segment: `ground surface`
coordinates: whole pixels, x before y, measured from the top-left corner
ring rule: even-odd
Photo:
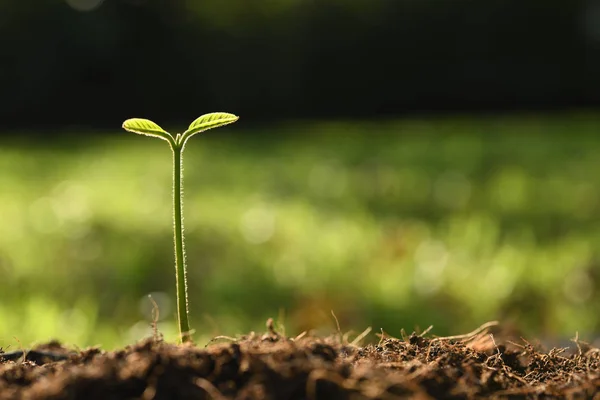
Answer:
[[[501,344],[498,335],[491,334],[487,325],[469,334],[450,338],[434,338],[415,334],[399,339],[383,336],[379,342],[359,347],[360,337],[351,342],[343,335],[320,338],[304,334],[294,338],[280,336],[268,323],[268,333],[262,335],[252,334],[236,339],[219,338],[225,342],[211,344],[204,348],[191,345],[174,345],[153,338],[114,352],[91,349],[75,352],[64,348],[57,343],[50,343],[25,353],[17,351],[0,354],[0,399],[252,399],[324,399],[465,398],[600,398],[600,350],[576,341],[569,355],[563,348],[542,352],[523,339],[519,343],[507,340]]]

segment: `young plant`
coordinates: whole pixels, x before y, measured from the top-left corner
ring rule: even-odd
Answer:
[[[126,120],[123,124],[123,128],[128,131],[143,135],[156,137],[168,141],[173,155],[173,211],[176,278],[177,298],[177,309],[180,338],[182,342],[191,341],[191,332],[189,324],[186,267],[183,219],[182,213],[183,181],[182,169],[183,159],[182,155],[185,145],[190,137],[203,131],[232,123],[238,120],[237,116],[228,113],[218,112],[203,115],[192,122],[187,130],[183,134],[172,135],[150,120],[136,118]]]

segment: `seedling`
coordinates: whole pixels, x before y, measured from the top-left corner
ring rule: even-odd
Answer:
[[[187,130],[181,134],[172,135],[151,120],[135,118],[126,120],[123,124],[123,128],[128,131],[143,135],[160,138],[168,142],[173,153],[173,204],[174,238],[177,296],[177,309],[180,338],[182,342],[191,341],[191,332],[189,324],[186,267],[183,218],[182,214],[183,180],[182,170],[183,158],[182,153],[189,138],[200,132],[232,123],[238,120],[237,116],[228,113],[218,112],[203,115],[192,122]]]

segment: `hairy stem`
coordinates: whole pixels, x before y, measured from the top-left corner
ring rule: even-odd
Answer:
[[[176,267],[177,303],[179,330],[181,341],[186,342],[191,341],[191,335],[188,316],[187,281],[183,232],[182,197],[183,197],[182,188],[182,148],[176,145],[172,146],[173,154],[173,190],[174,222],[175,259]]]

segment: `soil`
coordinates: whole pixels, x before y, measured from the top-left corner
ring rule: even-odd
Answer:
[[[120,350],[108,352],[95,348],[75,352],[53,342],[28,351],[0,352],[0,399],[278,399],[471,399],[486,398],[509,399],[545,399],[549,398],[600,399],[600,350],[575,339],[570,353],[564,347],[545,351],[520,338],[515,341],[497,331],[493,323],[487,324],[470,334],[446,338],[432,337],[427,333],[404,335],[403,339],[392,338],[382,333],[377,343],[360,345],[364,334],[349,342],[347,335],[337,334],[325,338],[304,333],[292,339],[280,335],[269,320],[265,335],[251,334],[236,339],[219,337],[204,348],[189,344],[177,345],[162,341],[158,336]]]

